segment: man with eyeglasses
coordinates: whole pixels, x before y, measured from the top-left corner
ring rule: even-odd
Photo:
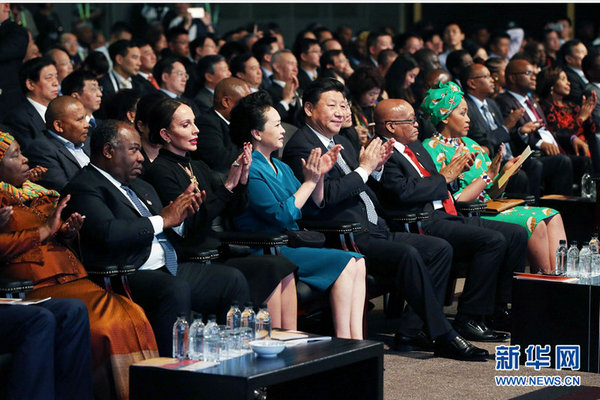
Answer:
[[[322,52],[318,40],[307,38],[302,38],[297,44],[294,53],[299,63],[298,76],[299,87],[302,91],[306,89],[310,83],[316,79],[318,75],[318,70],[320,67],[320,59]]]
[[[520,154],[528,145],[534,150],[540,150],[544,155],[536,159],[542,163],[534,172],[526,166],[530,185],[530,189],[535,196],[539,197],[542,180],[545,185],[545,194],[556,194],[571,195],[573,182],[573,166],[571,160],[560,147],[553,135],[545,126],[545,116],[540,106],[531,96],[536,87],[536,76],[535,67],[526,60],[512,60],[506,67],[506,92],[498,96],[496,100],[505,119],[514,110],[524,109],[523,115],[510,131],[511,137],[511,147],[513,154]]]
[[[468,115],[471,121],[468,137],[477,142],[492,159],[504,143],[502,158],[504,163],[518,155],[512,152],[510,131],[523,115],[524,109],[515,109],[504,119],[498,105],[491,97],[494,92],[494,81],[488,68],[481,64],[475,64],[462,71],[460,77],[466,96],[464,97],[468,106]],[[531,193],[527,173],[541,173],[541,167],[531,168],[530,164],[540,162],[527,159],[527,165],[510,179],[506,191],[510,193]],[[542,178],[538,175],[537,182]]]
[[[63,81],[62,86],[63,95],[70,96],[80,101],[85,108],[86,116],[86,121],[90,124],[90,129],[95,129],[99,122],[94,116],[93,113],[100,109],[103,93],[102,88],[99,84],[95,76],[90,72],[82,70],[77,70],[68,75]]]
[[[462,173],[470,168],[474,160],[472,154],[457,151],[455,156],[438,172],[431,157],[418,139],[418,125],[413,107],[407,102],[399,99],[390,99],[379,102],[374,111],[377,135],[385,141],[395,139],[393,153],[384,168],[378,191],[378,197],[388,216],[392,217],[399,212],[421,213],[426,211],[431,216],[422,223],[422,234],[446,240],[453,248],[455,261],[466,261],[469,265],[464,291],[459,300],[458,311],[454,326],[458,333],[469,340],[486,341],[501,341],[507,339],[509,335],[488,328],[488,323],[495,329],[506,331],[510,330],[510,312],[507,307],[510,297],[511,280],[514,271],[524,270],[527,244],[527,232],[518,225],[482,219],[478,217],[465,217],[457,212],[450,190],[458,188],[457,180]],[[494,310],[494,315],[486,315],[485,310]]]
[[[185,89],[189,78],[189,76],[180,58],[174,57],[166,57],[157,62],[153,69],[152,74],[155,78],[159,86],[159,90],[167,95],[171,98],[179,99],[185,101],[192,109],[196,118],[200,118],[200,111],[196,104],[190,99],[184,96]]]

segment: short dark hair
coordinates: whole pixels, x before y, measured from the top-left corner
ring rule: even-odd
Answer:
[[[173,70],[173,66],[175,62],[179,62],[184,65],[182,59],[178,57],[171,56],[163,58],[158,61],[153,68],[152,75],[156,80],[159,86],[161,86],[163,82],[162,81],[162,74],[165,73],[170,74]]]
[[[460,69],[462,69],[461,64],[463,56],[468,55],[470,56],[470,54],[467,50],[464,49],[460,50],[455,50],[449,53],[446,62],[447,69],[453,76],[457,74],[456,69]],[[458,72],[460,75],[460,70]]]
[[[127,119],[127,112],[134,111],[138,100],[141,94],[135,89],[125,89],[109,95],[103,104],[107,118],[125,122],[129,122]]]
[[[37,58],[31,59],[22,64],[19,70],[19,82],[23,93],[25,94],[29,91],[26,86],[26,81],[30,80],[37,83],[40,79],[41,70],[47,66],[52,65],[56,66],[55,62],[52,58],[48,57],[39,57]]]
[[[301,38],[296,42],[294,47],[293,52],[297,59],[300,60],[300,55],[308,52],[310,47],[314,45],[319,45],[319,42],[317,40],[309,38]]]
[[[245,54],[240,54],[233,58],[229,64],[230,71],[232,75],[232,76],[236,76],[237,73],[245,73],[246,62],[251,58],[255,58],[252,54],[248,53],[243,53]]]
[[[122,21],[117,21],[111,26],[110,31],[110,35],[113,36],[111,35],[117,36],[124,32],[128,33],[133,34],[133,31],[130,25]]]
[[[242,54],[247,52],[246,47],[240,43],[235,41],[231,41],[224,44],[219,50],[219,55],[223,56],[225,61],[228,62],[237,55]]]
[[[264,56],[271,48],[272,44],[277,42],[277,38],[271,36],[267,36],[262,38],[255,42],[252,48],[252,52],[259,62],[261,62]]]
[[[100,76],[106,74],[109,69],[109,62],[104,53],[97,51],[91,51],[85,59],[83,63],[82,68],[86,69],[96,76]]]
[[[512,38],[506,32],[500,31],[498,32],[494,32],[491,37],[489,43],[491,45],[498,45],[500,39],[506,39],[510,40]]]
[[[205,75],[207,73],[214,74],[215,70],[215,65],[220,62],[225,61],[225,57],[219,54],[215,55],[208,55],[200,58],[197,64],[196,69],[199,84],[202,86],[206,83]]]
[[[594,62],[597,57],[600,56],[600,51],[593,49],[586,55],[582,61],[582,69],[584,72],[592,70],[594,67]],[[587,78],[587,73],[586,76]]]
[[[113,147],[117,147],[117,143],[116,139],[119,131],[119,126],[122,122],[110,119],[105,119],[100,121],[97,127],[92,130],[90,142],[90,152],[92,160],[102,155],[104,145],[110,142]]]
[[[190,33],[183,27],[175,26],[177,27],[170,28],[166,33],[166,38],[167,42],[175,42],[179,36],[184,34],[187,35]]]
[[[467,81],[473,77],[473,65],[469,66],[469,67],[462,69],[459,75],[459,79],[462,85],[463,91],[468,91],[468,88]]]
[[[328,63],[329,64],[333,65],[334,63],[334,57],[336,57],[343,53],[343,51],[341,50],[329,50],[324,52],[321,56],[320,61],[320,65],[323,69],[327,68]]]
[[[230,127],[230,133],[232,141],[241,148],[244,142],[250,142],[252,138],[251,130],[256,129],[262,131],[266,122],[265,112],[272,106],[272,100],[269,94],[264,89],[241,98],[238,103],[231,111],[230,118],[231,122]]]
[[[141,97],[137,104],[136,113],[134,124],[137,131],[141,134],[138,125],[138,121],[145,125],[148,125],[148,121],[150,116],[153,111],[153,106],[165,98],[168,98],[168,95],[162,91],[153,91],[146,94]]]
[[[535,91],[542,100],[550,95],[552,86],[558,81],[560,74],[563,70],[561,67],[557,66],[555,67],[549,67],[545,68],[538,74],[536,83],[536,87]]]
[[[185,103],[177,99],[167,97],[157,101],[152,107],[152,112],[148,117],[149,141],[154,144],[159,144],[163,145],[166,144],[160,134],[160,130],[169,128],[173,119],[173,115],[179,107]]]
[[[401,34],[396,37],[394,41],[395,43],[395,50],[398,51],[404,47],[409,39],[413,38],[417,38],[423,40],[423,39],[419,34],[412,32],[406,32],[402,34]]]
[[[495,57],[497,58],[488,58],[484,63],[484,64],[492,74],[493,73],[499,72],[502,65],[505,60],[500,58]]]
[[[322,94],[326,92],[333,91],[341,92],[344,96],[344,85],[336,79],[330,78],[320,78],[313,81],[304,92],[303,97],[303,104],[310,103],[314,105],[318,103]]]
[[[384,84],[384,78],[381,73],[377,68],[369,66],[358,67],[353,74],[348,79],[346,83],[353,101],[358,102],[363,94],[375,88],[383,90]]]
[[[203,35],[196,37],[194,40],[189,43],[190,54],[194,57],[196,53],[196,49],[200,47],[204,46],[205,40],[210,39],[214,41],[214,38],[210,35]]]
[[[572,56],[573,52],[573,48],[578,45],[583,43],[582,41],[577,39],[573,39],[566,42],[561,46],[558,52],[557,57],[560,62],[564,65],[567,65],[566,58],[566,56]]]
[[[368,35],[366,43],[367,45],[367,52],[370,47],[376,45],[378,38],[384,36],[390,36],[391,38],[391,34],[383,30],[375,30],[377,31],[373,31]]]
[[[85,85],[85,81],[98,81],[95,75],[88,71],[80,69],[81,70],[76,70],[71,73],[64,78],[61,84],[61,91],[63,95],[71,95],[74,93],[82,94]]]
[[[116,56],[119,55],[123,57],[126,57],[129,51],[129,48],[136,47],[138,46],[132,41],[126,40],[118,40],[109,46],[108,51],[112,62],[116,64]]]

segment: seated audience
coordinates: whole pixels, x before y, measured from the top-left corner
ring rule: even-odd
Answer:
[[[103,94],[102,90],[95,76],[90,72],[83,70],[77,70],[70,74],[63,80],[62,87],[62,92],[64,96],[70,96],[80,101],[85,110],[85,119],[89,123],[90,129],[94,129],[97,126],[98,122],[94,117],[93,113],[99,110]]]
[[[258,60],[250,54],[246,53],[247,54],[241,54],[231,60],[230,67],[232,76],[241,79],[246,82],[252,92],[258,91],[263,79],[262,72]]]
[[[505,92],[506,81],[505,72],[506,67],[508,63],[503,59],[499,58],[495,58],[486,60],[484,64],[489,70],[491,75],[494,82],[494,92],[490,98],[496,99],[497,96]]]
[[[139,134],[140,134],[141,144],[140,152],[144,158],[142,162],[143,168],[139,178],[142,178],[150,165],[158,155],[159,150],[162,146],[158,144],[151,143],[149,139],[149,134],[148,121],[152,112],[153,106],[168,96],[164,93],[160,91],[155,91],[155,92],[144,95],[138,101],[136,109],[134,125]]]
[[[149,119],[149,132],[150,142],[162,145],[158,156],[145,174],[145,179],[154,186],[162,202],[167,204],[174,200],[193,183],[195,192],[202,192],[204,198],[199,210],[184,221],[186,234],[186,240],[189,245],[202,248],[218,248],[221,244],[211,228],[214,219],[223,213],[230,217],[243,209],[247,201],[248,172],[252,161],[251,145],[247,142],[242,146],[243,150],[230,165],[229,172],[224,183],[206,164],[199,160],[191,160],[189,154],[198,148],[198,130],[194,123],[194,117],[190,107],[176,100],[165,99],[153,107],[153,111]],[[297,313],[295,284],[293,273],[296,269],[295,265],[280,257],[271,256],[225,257],[224,262],[240,270],[246,277],[249,284],[251,297],[254,304],[266,303],[271,314],[273,327],[288,329],[296,329],[296,317]]]
[[[20,252],[9,259],[3,268],[5,275],[12,278],[33,280],[35,286],[29,296],[37,298],[75,298],[83,301],[87,306],[90,320],[94,385],[96,396],[112,387],[110,381],[114,382],[117,399],[128,399],[128,370],[132,363],[157,356],[156,344],[152,330],[141,308],[123,296],[108,293],[87,279],[84,267],[71,250],[76,244],[77,235],[84,222],[82,215],[74,212],[63,223],[61,213],[69,200],[68,196],[58,203],[59,194],[30,181],[28,177],[39,178],[39,169],[30,170],[25,157],[21,154],[18,142],[9,133],[0,133],[0,206],[13,206],[13,212],[7,223],[0,229],[1,233],[20,232],[33,235]],[[90,264],[96,261],[91,257]],[[97,229],[93,223],[91,229]]]
[[[32,142],[26,152],[32,165],[41,166],[48,170],[39,181],[39,184],[47,188],[61,191],[68,182],[78,171],[89,163],[89,143],[88,132],[89,124],[86,120],[85,108],[78,100],[70,96],[61,96],[51,101],[46,112],[46,129],[44,133],[44,138],[37,139]]]
[[[73,65],[69,57],[68,53],[64,50],[60,48],[53,48],[46,53],[46,56],[51,58],[54,60],[57,71],[57,75],[59,86],[59,94],[62,94],[60,89],[63,79],[71,73],[73,72]]]
[[[93,74],[97,80],[107,74],[110,68],[108,60],[104,54],[98,51],[91,51],[84,61],[81,68],[82,70],[87,71]]]
[[[133,127],[134,121],[135,119],[137,103],[140,96],[138,90],[134,89],[124,89],[115,93],[109,94],[105,103],[105,114],[107,119],[111,119],[127,123]]]
[[[295,55],[290,51],[285,49],[277,51],[273,56],[271,60],[273,73],[271,76],[271,84],[267,89],[272,98],[275,108],[280,114],[283,122],[289,123],[299,127],[300,123],[298,115],[301,114],[302,107],[301,92],[297,76],[298,74],[298,65]]]
[[[364,136],[373,137],[373,109],[379,99],[383,89],[384,84],[384,80],[377,68],[369,67],[359,67],[350,77],[347,81],[347,90],[349,91],[352,104],[351,110],[355,128],[359,136]]]
[[[282,147],[284,130],[281,126],[280,116],[272,106],[269,96],[264,91],[244,97],[232,111],[232,135],[237,145],[250,140],[254,149],[248,185],[249,202],[244,212],[234,219],[236,226],[242,230],[283,232],[287,230],[298,230],[297,220],[302,216],[301,210],[306,202],[311,201],[318,206],[323,203],[323,177],[333,166],[341,149],[339,144],[322,156],[320,147],[312,151],[304,166],[304,183],[300,184],[289,167],[270,155]],[[322,291],[329,291],[336,336],[344,338],[363,339],[363,314],[365,302],[366,276],[364,260],[360,254],[331,249],[318,249],[305,247],[291,248],[283,245],[281,253],[299,266],[298,274],[300,279]]]
[[[31,59],[23,64],[19,72],[19,82],[25,98],[20,104],[13,108],[4,120],[4,124],[8,126],[16,139],[22,144],[24,151],[33,140],[43,137],[43,131],[45,128],[45,112],[51,100],[57,97],[58,93],[58,85],[57,72],[54,61],[47,57]]]
[[[214,105],[207,113],[203,113],[196,121],[200,134],[202,145],[197,147],[197,149],[191,153],[192,158],[196,160],[200,160],[207,164],[213,171],[226,176],[230,168],[231,163],[233,163],[242,150],[231,141],[229,128],[231,111],[241,98],[245,97],[251,92],[247,84],[240,79],[231,77],[223,80],[218,84],[215,90]]]
[[[459,153],[437,172],[434,162],[418,139],[417,121],[412,106],[404,100],[390,99],[379,103],[375,110],[376,132],[382,140],[395,139],[393,154],[384,168],[378,197],[387,213],[392,216],[398,212],[430,212],[430,218],[421,224],[425,234],[446,239],[452,246],[455,260],[467,261],[469,265],[464,289],[458,303],[458,311],[454,325],[457,332],[468,339],[479,340],[469,335],[470,326],[479,326],[488,341],[504,340],[507,336],[487,328],[485,319],[491,317],[496,329],[511,331],[508,305],[511,301],[511,289],[513,272],[524,272],[527,237],[525,229],[516,225],[482,219],[478,217],[464,217],[457,213],[449,186],[454,186],[462,173],[468,171],[473,161],[473,155]],[[442,108],[452,105],[443,101]]]
[[[271,86],[272,82],[270,78],[273,73],[272,64],[272,57],[279,49],[276,37],[267,36],[258,40],[252,47],[252,53],[260,63],[262,74],[262,82],[260,88],[262,89],[266,89]]]
[[[304,91],[308,87],[311,82],[317,78],[320,66],[320,59],[322,52],[318,40],[304,38],[296,43],[296,46],[294,50],[294,54],[299,64],[297,76],[300,90]]]
[[[567,100],[578,105],[582,105],[584,90],[585,86],[588,82],[582,69],[582,60],[588,53],[586,46],[579,40],[569,40],[562,45],[558,53],[558,58],[571,85],[570,93],[566,97]]]
[[[195,94],[194,101],[201,112],[206,112],[212,107],[214,99],[214,91],[218,83],[222,80],[231,76],[231,73],[224,57],[220,55],[208,55],[198,61],[196,72],[198,79],[199,90]]]
[[[536,92],[540,99],[540,105],[546,117],[547,127],[553,134],[560,147],[570,156],[591,157],[590,146],[597,146],[596,134],[598,129],[591,116],[597,102],[597,96],[594,91],[587,99],[584,95],[580,106],[568,99],[572,86],[564,70],[559,67],[550,67],[545,69],[539,74],[536,86]],[[600,167],[600,161],[594,153],[596,159],[592,159],[594,166],[594,170],[598,171]],[[574,169],[583,163],[573,161]],[[574,171],[575,177],[584,174]]]
[[[161,356],[172,355],[172,328],[178,313],[183,312],[188,316],[191,309],[206,314],[217,314],[219,321],[224,321],[225,313],[234,300],[244,302],[249,300],[248,284],[243,275],[235,269],[217,264],[200,265],[184,261],[197,252],[197,248],[185,248],[182,243],[183,239],[173,228],[183,233],[180,226],[185,219],[197,211],[203,198],[201,194],[193,193],[191,187],[171,204],[163,208],[160,199],[151,185],[137,178],[141,171],[140,135],[130,125],[111,120],[103,121],[93,133],[91,141],[91,163],[74,177],[63,191],[72,196],[69,208],[86,216],[86,223],[81,231],[83,261],[98,264],[121,264],[134,265],[137,270],[129,279],[133,299],[145,310],[154,330]],[[173,247],[178,246],[179,253]]]
[[[488,352],[474,346],[457,334],[447,321],[442,311],[443,298],[446,288],[452,254],[451,246],[444,240],[427,236],[401,232],[391,232],[384,219],[377,213],[378,203],[375,194],[366,183],[368,179],[377,179],[383,165],[392,154],[394,139],[382,144],[380,139],[376,138],[359,155],[345,138],[337,135],[343,122],[344,110],[347,104],[343,94],[344,86],[334,79],[319,79],[312,84],[304,95],[305,125],[294,134],[285,147],[282,160],[289,165],[297,178],[304,179],[304,167],[313,149],[318,148],[323,153],[337,144],[343,145],[338,160],[324,178],[324,206],[320,207],[312,201],[306,201],[303,213],[313,219],[335,222],[360,222],[362,231],[355,233],[356,243],[360,252],[365,255],[368,272],[391,280],[394,285],[394,291],[399,291],[412,308],[402,316],[400,329],[396,336],[396,344],[401,345],[424,347],[438,356],[474,361],[487,359]],[[435,338],[435,346],[430,342]]]
[[[456,153],[470,153],[475,155],[474,165],[459,179],[459,188],[453,195],[455,200],[470,202],[475,201],[487,202],[503,194],[506,184],[499,186],[499,179],[517,159],[510,160],[501,169],[502,151],[503,144],[492,162],[488,156],[476,142],[466,137],[470,120],[468,116],[468,108],[463,92],[452,82],[431,88],[428,92],[422,107],[429,115],[438,130],[437,135],[424,141],[424,146],[431,156],[438,170],[444,165],[451,162]],[[562,219],[555,209],[524,206],[517,206],[493,216],[483,216],[487,219],[520,224],[526,228],[529,236],[528,247],[529,264],[532,269],[550,273],[555,270],[555,254],[560,240],[566,240]]]
[[[109,95],[124,89],[140,89],[140,83],[132,78],[137,75],[140,69],[141,64],[139,47],[135,43],[125,40],[119,40],[109,46],[109,54],[113,64],[111,70],[101,78],[99,78],[99,83],[102,87],[104,96],[103,103],[103,109]]]
[[[153,73],[153,69],[157,62],[157,57],[149,42],[137,42],[140,52],[140,68],[137,74],[131,79],[139,83],[138,87],[141,91],[142,95],[159,89],[158,82],[152,74]]]
[[[354,71],[349,61],[346,56],[342,50],[326,50],[322,55],[320,59],[320,63],[322,70],[333,69],[337,73],[344,79],[348,79],[354,72]]]
[[[398,57],[390,67],[385,77],[385,90],[387,93],[389,98],[398,99],[402,99],[412,104],[416,104],[416,99],[411,88],[420,71],[419,66],[412,56],[405,54],[398,55]]]

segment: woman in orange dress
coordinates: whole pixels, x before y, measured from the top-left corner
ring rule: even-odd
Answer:
[[[86,278],[87,273],[74,252],[78,231],[84,221],[81,215],[74,213],[63,224],[59,215],[66,205],[68,196],[57,205],[59,193],[42,187],[28,180],[39,178],[44,169],[38,168],[30,169],[26,158],[21,154],[19,145],[9,133],[0,132],[0,207],[12,207],[12,213],[5,225],[0,228],[0,233],[11,233],[14,248],[2,268],[3,275],[15,278],[32,280],[35,286],[29,297],[75,298],[83,301],[88,309],[91,333],[94,385],[94,397],[127,399],[129,395],[128,370],[131,363],[158,356],[157,347],[151,327],[142,309],[125,297],[107,292]]]

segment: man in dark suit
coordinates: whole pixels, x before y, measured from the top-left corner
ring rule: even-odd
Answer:
[[[33,165],[39,165],[48,169],[39,182],[43,187],[60,191],[77,172],[89,163],[89,145],[88,132],[89,124],[86,120],[86,114],[83,105],[77,100],[70,96],[60,96],[51,102],[46,113],[46,123],[47,129],[44,133],[45,138],[33,141],[25,153]]]
[[[267,36],[258,40],[252,47],[252,52],[255,57],[259,61],[262,72],[262,82],[260,86],[261,89],[266,89],[272,85],[272,82],[270,78],[273,73],[272,66],[272,55],[279,50],[276,37]]]
[[[159,89],[158,83],[152,73],[153,68],[156,64],[157,60],[156,54],[149,43],[144,41],[138,41],[137,44],[140,50],[140,69],[137,75],[133,76],[132,80],[137,85],[142,96],[148,93],[154,92],[154,91]]]
[[[23,150],[35,139],[44,137],[42,133],[45,128],[45,114],[47,107],[51,100],[57,97],[58,93],[58,74],[54,62],[51,58],[43,57],[29,60],[22,65],[19,74],[19,82],[25,97],[21,104],[11,110],[5,119],[4,123],[10,129],[10,133],[17,139]]]
[[[193,99],[201,112],[206,112],[212,107],[214,99],[214,91],[218,83],[222,80],[231,76],[231,73],[224,57],[220,55],[209,55],[200,59],[197,65],[197,70],[198,83],[200,88]]]
[[[582,61],[588,53],[588,51],[584,43],[579,40],[576,39],[565,42],[562,46],[557,54],[569,81],[571,84],[570,93],[565,99],[581,106],[586,84],[589,82],[588,81],[582,69]]]
[[[529,92],[534,92],[536,85],[536,74],[533,65],[525,60],[512,60],[508,65],[506,71],[506,92],[500,95],[496,99],[504,117],[508,116],[512,110],[521,109],[526,111],[510,132],[512,141],[511,145],[513,153],[520,154],[528,144],[532,150],[541,150],[544,156],[537,158],[541,163],[541,176],[546,188],[546,193],[570,195],[572,191],[573,179],[573,165],[569,157],[561,153],[559,146],[551,132],[545,128],[545,118],[541,107],[529,96]],[[534,181],[537,174],[527,174],[533,191],[542,183]]]
[[[294,50],[294,54],[299,63],[298,75],[297,76],[300,90],[304,90],[318,77],[318,70],[320,66],[321,47],[316,39],[304,38],[297,42]]]
[[[109,53],[113,65],[111,70],[98,81],[103,89],[104,98],[123,89],[141,89],[139,83],[134,81],[133,77],[137,75],[141,67],[140,50],[138,46],[134,42],[126,40],[119,40],[109,46]]]
[[[241,272],[230,267],[214,264],[201,265],[191,262],[183,262],[177,259],[184,256],[182,222],[198,210],[204,195],[193,193],[191,186],[171,204],[163,208],[159,198],[152,186],[137,177],[141,172],[142,157],[140,136],[133,128],[125,124],[109,120],[102,123],[93,133],[91,143],[91,163],[78,173],[64,189],[64,193],[72,196],[69,205],[70,212],[77,211],[86,216],[86,226],[81,231],[83,263],[87,265],[100,264],[132,264],[138,269],[130,278],[133,299],[143,307],[154,330],[160,354],[164,356],[171,354],[173,324],[179,311],[188,314],[191,309],[207,314],[217,314],[221,322],[232,301],[249,301],[249,290],[247,282]],[[173,246],[179,246],[176,254]]]
[[[83,106],[84,106],[86,114],[86,119],[90,125],[90,129],[94,129],[98,123],[93,114],[95,112],[99,109],[101,105],[103,92],[95,76],[90,72],[83,70],[77,70],[70,74],[64,79],[61,87],[63,95],[72,97],[80,101]]]
[[[392,153],[393,139],[383,145],[377,137],[359,156],[346,138],[337,135],[343,123],[346,104],[343,92],[344,86],[335,79],[318,79],[310,85],[304,96],[304,108],[306,124],[294,134],[285,147],[282,159],[291,167],[298,178],[303,180],[302,165],[314,147],[324,151],[336,144],[341,144],[343,148],[337,163],[325,177],[324,186],[324,207],[317,210],[314,218],[336,222],[360,222],[363,230],[355,235],[359,250],[365,255],[369,271],[386,277],[393,281],[396,288],[406,299],[414,311],[404,313],[402,331],[397,334],[396,342],[400,344],[422,344],[428,339],[420,329],[424,320],[430,338],[435,339],[435,354],[458,359],[476,360],[486,356],[487,351],[476,348],[456,333],[443,315],[441,302],[446,288],[452,253],[450,245],[442,239],[408,233],[390,232],[385,221],[377,211],[377,198],[366,183],[372,173],[377,173]]]
[[[276,52],[272,57],[272,62],[273,74],[270,79],[272,83],[267,90],[271,96],[274,104],[274,108],[278,111],[281,117],[282,121],[297,126],[301,126],[298,115],[302,112],[302,103],[298,80],[298,65],[295,55],[290,51],[286,49]]]
[[[230,167],[242,150],[232,142],[229,133],[230,113],[234,106],[238,103],[240,99],[251,93],[247,83],[238,78],[231,77],[223,80],[218,84],[215,90],[214,105],[207,113],[203,113],[196,121],[202,140],[202,145],[198,146],[197,150],[192,153],[192,158],[202,160],[213,170],[220,173],[225,176],[228,174]]]
[[[16,99],[22,96],[19,84],[18,73],[26,53],[28,45],[29,38],[27,30],[9,19],[10,15],[10,3],[0,3],[0,54],[2,55],[0,59],[0,122],[9,113],[10,107],[14,106]]]
[[[470,121],[468,136],[479,144],[492,160],[503,142],[504,145],[502,157],[504,163],[519,155],[512,152],[510,132],[524,113],[525,109],[516,109],[511,111],[507,117],[503,120],[501,110],[491,97],[494,92],[494,82],[488,69],[483,64],[474,64],[461,72],[460,79],[466,94],[464,98],[467,102]],[[529,158],[522,167],[509,181],[506,191],[512,193],[534,194],[539,199],[539,182],[541,182],[541,163],[537,160]],[[538,174],[532,178],[537,182],[536,187],[530,189],[528,175]]]
[[[418,140],[418,129],[413,108],[407,101],[396,99],[381,101],[376,107],[374,116],[377,134],[385,140],[395,139],[394,152],[385,166],[378,195],[382,205],[390,216],[398,211],[409,212],[429,212],[431,217],[422,225],[425,234],[445,239],[452,245],[455,259],[469,262],[468,274],[463,292],[459,300],[458,311],[454,326],[459,333],[468,339],[481,340],[470,332],[474,329],[487,339],[494,340],[505,338],[504,334],[495,332],[487,328],[485,318],[494,315],[494,321],[503,320],[502,330],[510,330],[508,304],[511,299],[511,283],[513,272],[524,270],[528,236],[525,229],[517,225],[471,217],[466,218],[456,212],[453,199],[447,186],[455,182],[459,175],[469,169],[473,159],[468,155],[458,155],[438,172],[429,154]]]

